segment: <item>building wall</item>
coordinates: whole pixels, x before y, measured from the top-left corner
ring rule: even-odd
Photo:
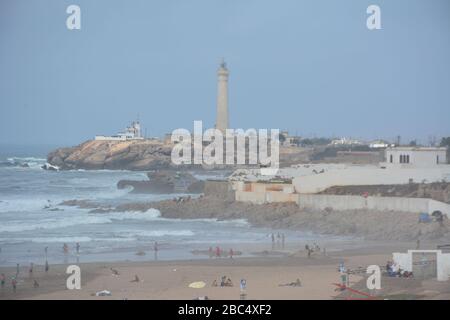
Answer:
[[[319,174],[315,174],[297,177],[293,178],[293,184],[297,193],[311,194],[320,192],[332,186],[365,185],[378,185],[401,184],[406,184],[410,182],[421,182],[426,181],[427,183],[438,182],[445,180],[450,181],[450,165],[442,165],[429,168],[420,168],[414,167],[408,168],[388,167],[384,168],[361,166],[363,167],[350,167],[343,169],[329,170]]]
[[[281,202],[288,203],[288,202],[297,203],[298,201],[298,194],[280,192],[274,191],[261,192],[257,192],[235,191],[235,200],[239,202],[249,202],[254,204],[277,203],[283,203]]]
[[[402,269],[410,272],[413,271],[413,254],[416,253],[420,254],[421,253],[436,253],[437,277],[437,281],[445,281],[449,280],[450,274],[450,254],[442,253],[442,250],[408,250],[408,253],[393,253],[393,259],[400,267]]]
[[[230,183],[227,181],[223,181],[207,180],[205,181],[204,192],[205,196],[210,196],[217,197],[228,200],[233,201],[235,200],[235,192],[231,187]]]
[[[431,213],[429,207],[430,199],[418,198],[388,197],[367,197],[348,195],[316,195],[300,194],[298,198],[298,204],[300,208],[307,209],[323,210],[326,208],[330,208],[337,211],[354,210],[367,210],[390,211],[399,211],[417,213]],[[450,205],[443,204],[441,207],[441,211],[450,215]]]
[[[409,157],[409,163],[418,166],[434,166],[440,164],[447,164],[446,152],[445,148],[428,149],[424,149],[402,148],[394,148],[390,149],[386,149],[386,163],[401,164],[400,159],[401,155]],[[392,163],[391,160],[391,154],[392,156]]]
[[[242,202],[249,202],[255,204],[259,204],[285,202],[293,202],[298,204],[299,208],[303,209],[324,210],[327,208],[337,211],[358,210],[392,211],[418,213],[431,213],[438,210],[450,217],[450,205],[442,202],[424,198],[388,197],[368,197],[349,195],[332,195],[310,194],[299,194],[274,191],[245,191],[239,190],[235,192],[235,201]]]

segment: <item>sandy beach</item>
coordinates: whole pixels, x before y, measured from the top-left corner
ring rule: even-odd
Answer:
[[[25,267],[20,270],[17,290],[14,294],[9,280],[16,272],[15,268],[0,268],[0,273],[5,273],[8,279],[6,285],[0,292],[0,299],[111,299],[115,300],[132,299],[193,299],[206,296],[210,299],[240,300],[239,280],[244,278],[247,282],[246,295],[247,300],[282,299],[343,299],[347,295],[337,290],[333,284],[340,281],[338,266],[342,260],[348,268],[366,267],[372,264],[384,265],[392,256],[392,251],[404,251],[413,244],[406,243],[392,243],[392,244],[369,246],[357,249],[350,249],[328,253],[315,253],[309,258],[304,250],[284,252],[282,256],[269,251],[261,252],[261,257],[243,258],[207,258],[198,260],[102,263],[92,263],[80,264],[81,272],[81,290],[67,290],[66,285],[66,265],[52,265],[48,273],[44,272],[43,266],[36,266],[31,277]],[[400,298],[417,299],[449,298],[450,287],[432,280],[422,281],[411,279],[389,279],[383,276],[383,283],[387,284],[378,292],[370,292],[378,296],[395,295]],[[351,275],[350,286],[361,287],[361,291],[368,292],[364,287],[365,279],[363,275]],[[215,287],[211,284],[216,280],[219,284],[222,276],[230,277],[234,287]],[[189,283],[204,281],[206,287],[198,289],[190,288]],[[95,293],[104,290],[111,291],[111,296],[97,297]],[[297,279],[301,279],[301,286],[288,286]],[[39,288],[32,287],[35,279],[39,284]],[[431,247],[435,244],[429,243],[424,245]],[[139,282],[132,281],[138,276]]]

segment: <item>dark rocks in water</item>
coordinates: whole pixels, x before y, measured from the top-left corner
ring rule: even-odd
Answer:
[[[129,187],[133,187],[133,193],[167,194],[170,193],[202,193],[204,189],[204,182],[197,179],[189,173],[185,172],[176,172],[168,170],[163,170],[150,173],[147,174],[149,180],[145,181],[123,180],[119,181],[117,186],[120,190]]]

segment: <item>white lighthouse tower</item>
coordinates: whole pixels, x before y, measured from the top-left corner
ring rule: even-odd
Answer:
[[[217,102],[216,129],[222,131],[225,135],[225,130],[229,127],[228,110],[228,79],[229,73],[224,60],[223,59],[217,72],[218,78],[218,89]]]

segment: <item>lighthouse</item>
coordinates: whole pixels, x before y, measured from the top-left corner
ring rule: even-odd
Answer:
[[[227,68],[224,60],[223,59],[217,72],[218,80],[217,108],[216,121],[216,129],[222,131],[225,135],[225,130],[229,127],[228,110],[228,80],[229,72]]]

